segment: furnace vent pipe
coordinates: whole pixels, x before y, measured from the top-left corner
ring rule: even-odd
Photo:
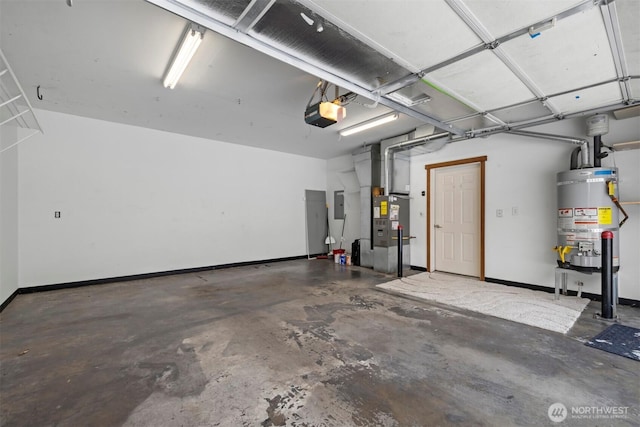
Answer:
[[[577,147],[571,152],[570,163],[570,170],[573,170],[578,169],[578,159],[582,151],[582,147]]]
[[[390,195],[390,174],[389,159],[391,151],[397,150],[401,148],[408,149],[436,139],[447,137],[451,135],[449,132],[444,132],[440,133],[417,138],[411,140],[405,141],[391,145],[385,148],[384,153],[384,187],[385,195]],[[463,140],[467,138],[459,138]]]
[[[590,163],[588,141],[584,139],[569,137],[538,132],[518,130],[511,130],[506,133],[518,135],[551,140],[570,143],[577,145],[580,145],[581,163],[581,168],[592,167]],[[572,165],[573,167],[573,160]]]

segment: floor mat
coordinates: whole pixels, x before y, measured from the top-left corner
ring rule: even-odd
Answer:
[[[565,334],[573,325],[589,302],[588,299],[564,296],[554,301],[554,295],[550,293],[484,282],[476,279],[441,273],[430,273],[426,272],[399,279],[376,286],[385,291],[424,300],[437,302],[533,326]]]
[[[588,346],[626,357],[635,360],[640,361],[640,329],[635,328],[618,324],[614,324],[609,327],[589,341],[585,344]]]

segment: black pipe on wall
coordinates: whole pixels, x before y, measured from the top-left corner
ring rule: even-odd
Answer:
[[[398,246],[397,253],[397,264],[398,262],[397,271],[397,277],[403,277],[403,226],[399,224],[397,231]]]
[[[594,155],[594,167],[601,167],[601,135],[598,135],[594,136],[594,145],[593,149]]]
[[[601,294],[602,298],[601,307],[601,316],[605,319],[613,319],[613,307],[614,303],[613,296],[613,239],[614,237],[612,231],[604,231],[601,235],[601,257],[602,261],[601,276]]]

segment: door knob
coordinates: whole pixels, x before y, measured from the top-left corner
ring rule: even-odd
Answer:
[[[437,224],[433,226],[435,227],[433,228],[441,228],[443,227]]]

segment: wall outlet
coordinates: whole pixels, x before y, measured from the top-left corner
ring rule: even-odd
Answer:
[[[503,210],[501,209],[497,209],[496,212],[496,217],[500,217],[499,218],[503,217]]]
[[[512,214],[513,216],[517,216],[519,213],[519,209],[516,205],[515,207],[512,207]]]
[[[58,218],[57,219],[61,218],[61,212],[59,211],[55,211],[54,214],[54,218]]]

